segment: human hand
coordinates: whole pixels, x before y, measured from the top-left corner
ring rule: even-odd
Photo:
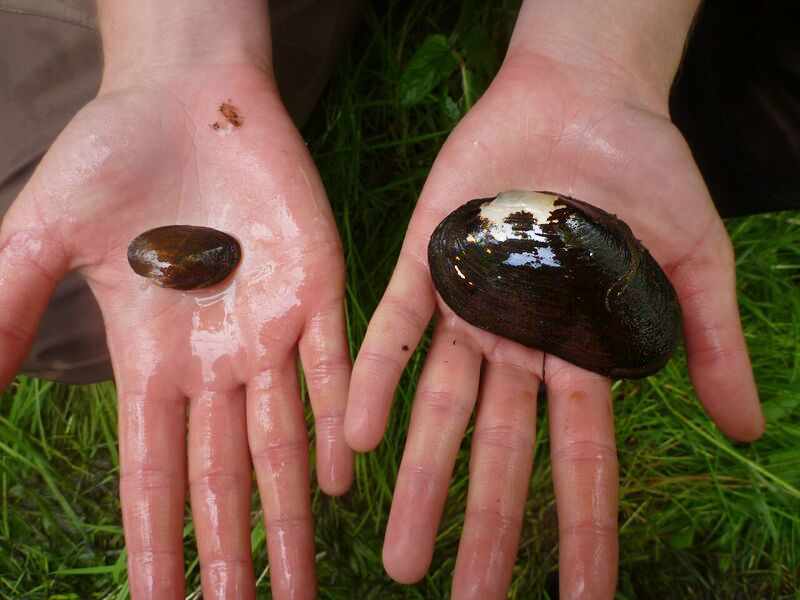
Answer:
[[[532,463],[537,382],[546,374],[553,469],[560,533],[560,589],[562,598],[613,598],[616,578],[618,476],[609,380],[476,328],[459,319],[434,292],[427,264],[427,242],[435,226],[455,208],[473,198],[489,197],[510,188],[557,191],[591,202],[625,220],[670,277],[682,304],[689,369],[699,397],[718,427],[735,439],[752,440],[762,434],[763,422],[736,307],[732,249],[684,139],[669,121],[666,96],[680,56],[682,37],[663,59],[663,65],[618,48],[590,49],[576,23],[543,26],[533,1],[525,3],[504,66],[485,95],[454,130],[434,164],[415,211],[393,277],[373,318],[354,366],[345,425],[347,440],[354,449],[367,452],[378,444],[384,430],[393,393],[405,363],[435,310],[436,320],[432,343],[417,391],[385,539],[383,561],[390,576],[407,583],[419,580],[428,569],[455,459],[472,411],[477,401],[466,517],[453,580],[454,599],[506,597],[517,546]],[[637,13],[630,27],[641,27],[643,16]],[[614,57],[631,56],[630,66]]]
[[[315,418],[317,480],[327,494],[344,494],[352,481],[352,451],[345,445],[341,426],[351,368],[343,315],[344,269],[339,239],[321,181],[301,138],[282,105],[267,64],[216,54],[216,60],[187,63],[132,65],[106,71],[100,96],[82,110],[57,140],[3,221],[0,237],[0,384],[5,387],[23,362],[41,314],[56,281],[68,270],[78,270],[86,277],[103,311],[118,389],[122,504],[132,598],[184,598],[182,536],[187,478],[206,598],[255,598],[250,541],[251,460],[256,472],[267,532],[272,588],[275,599],[315,597],[315,558],[310,499],[308,435],[298,386],[297,357],[299,348]],[[235,275],[212,291],[188,293],[159,288],[134,274],[126,262],[126,247],[137,234],[164,224],[208,225],[236,236],[244,253]],[[242,118],[238,128],[217,110],[228,101]],[[187,468],[186,419],[189,423]]]

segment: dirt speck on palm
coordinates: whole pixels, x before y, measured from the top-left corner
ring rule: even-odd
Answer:
[[[220,105],[219,110],[228,122],[235,127],[239,127],[243,124],[243,119],[234,106],[228,102],[224,102]]]

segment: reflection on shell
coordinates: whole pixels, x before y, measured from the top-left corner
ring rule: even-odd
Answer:
[[[224,280],[239,264],[241,257],[241,249],[238,242],[232,236],[212,228],[183,225],[173,225],[158,228],[145,232],[131,242],[127,254],[129,264],[136,273],[151,280],[159,286],[181,290],[199,290],[209,288]]]
[[[652,374],[665,365],[678,344],[683,326],[676,293],[661,269],[624,222],[594,206],[559,194],[511,190],[489,199],[471,200],[447,216],[434,231],[428,247],[429,268],[435,285],[445,303],[464,320],[480,328],[565,359],[578,366],[612,377],[640,378]]]

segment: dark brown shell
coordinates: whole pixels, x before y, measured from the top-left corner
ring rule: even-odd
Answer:
[[[239,243],[232,236],[212,228],[183,225],[172,225],[149,230],[132,241],[128,249],[127,256],[129,264],[137,274],[148,278],[161,287],[183,290],[197,290],[209,288],[224,280],[239,264],[241,257],[241,249]]]
[[[513,202],[506,217],[491,221],[480,213],[494,198],[472,200],[454,211],[439,224],[429,241],[428,258],[433,281],[444,302],[465,321],[488,331],[554,355],[583,368],[611,377],[640,378],[654,373],[666,364],[679,342],[683,325],[676,292],[661,269],[623,221],[596,207],[571,198],[546,192],[536,193],[511,191],[503,194],[545,194],[550,200],[550,208],[515,212]],[[493,217],[504,216],[503,211],[490,213]]]

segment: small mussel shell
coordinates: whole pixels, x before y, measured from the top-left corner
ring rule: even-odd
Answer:
[[[581,201],[553,193],[511,190],[489,199],[474,199],[452,212],[437,227],[429,242],[428,259],[434,284],[445,303],[464,320],[480,328],[559,357],[578,366],[610,377],[639,378],[653,374],[666,364],[678,344],[683,327],[677,294],[661,269],[623,221],[598,208]]]
[[[127,254],[129,264],[137,274],[148,278],[161,287],[183,290],[197,290],[209,288],[222,281],[236,268],[241,258],[241,249],[239,243],[232,236],[212,228],[183,225],[171,225],[150,230],[140,235],[130,243]]]

